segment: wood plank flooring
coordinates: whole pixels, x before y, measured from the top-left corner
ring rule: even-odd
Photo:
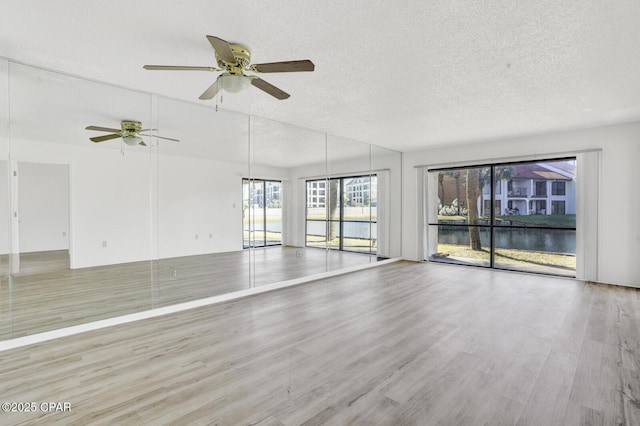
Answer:
[[[640,290],[584,283],[571,280],[453,266],[399,262],[243,299],[96,331],[0,353],[0,394],[6,402],[70,402],[69,412],[0,413],[0,424],[86,425],[90,424],[325,425],[640,425]]]
[[[255,250],[201,255],[70,270],[66,251],[21,254],[21,271],[12,277],[0,277],[0,341],[22,336],[204,298],[332,270],[369,263],[376,260],[370,256],[354,253],[278,246]]]

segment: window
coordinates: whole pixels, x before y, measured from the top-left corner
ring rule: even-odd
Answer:
[[[278,181],[255,179],[243,179],[243,248],[269,246],[282,244],[282,182]]]
[[[553,182],[552,183],[552,195],[558,196],[562,196],[566,195],[566,189],[565,182],[563,181],[555,181]]]
[[[320,181],[316,180],[307,181],[306,245],[312,247],[330,248],[337,250],[371,253],[375,253],[376,249],[377,221],[377,176],[367,176],[343,177]],[[326,188],[326,195],[314,201],[312,188]]]
[[[551,214],[554,215],[564,215],[566,210],[565,208],[566,204],[565,201],[558,201],[554,200],[551,204],[552,209]]]
[[[576,162],[575,157],[561,160],[509,163],[428,171],[429,187],[433,189],[428,198],[428,259],[434,261],[558,275],[575,276],[576,231],[575,180]],[[551,201],[551,212],[547,208],[547,188],[550,181],[553,191],[561,192],[565,199]],[[499,194],[496,190],[506,182],[507,194]]]

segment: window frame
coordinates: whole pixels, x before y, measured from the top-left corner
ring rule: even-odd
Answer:
[[[282,187],[283,181],[274,179],[248,178],[242,178],[243,202],[244,204],[244,186],[246,182],[249,185],[259,182],[262,184],[262,203],[263,207],[262,222],[264,235],[262,239],[262,244],[258,245],[257,246],[255,237],[251,240],[251,231],[249,228],[249,233],[248,244],[245,244],[244,231],[245,233],[244,222],[244,208],[243,206],[242,235],[242,241],[243,249],[256,248],[263,248],[283,245],[282,240],[282,230],[281,232],[279,242],[275,243],[267,243],[267,209],[266,205],[267,197],[267,183],[276,183],[280,185],[279,193],[280,197],[281,209],[283,209],[283,189]],[[251,190],[249,187],[249,201],[251,197]],[[251,203],[247,210],[250,211],[251,207]],[[280,225],[283,227],[284,224]]]
[[[319,248],[308,243],[308,222],[325,222],[325,247],[326,249],[371,255],[375,253],[372,242],[372,226],[377,226],[377,214],[374,220],[371,213],[372,187],[371,183],[373,178],[377,178],[377,173],[370,174],[348,175],[335,176],[323,179],[309,179],[305,180],[305,228],[304,232],[305,238],[305,247]],[[344,200],[345,194],[345,182],[349,180],[359,178],[368,178],[367,189],[369,196],[369,219],[357,221],[353,220],[345,220],[344,214],[345,206]],[[370,226],[369,237],[370,244],[368,251],[345,249],[344,240],[344,224],[353,222],[362,223],[366,223]],[[324,186],[325,196],[325,208],[324,219],[309,219],[309,183],[313,184],[316,182],[327,182]],[[330,198],[332,180],[338,182],[338,190],[339,210],[337,219],[331,218],[327,202]],[[338,224],[338,247],[332,246],[329,240],[329,228],[333,222]],[[360,190],[354,188],[354,192],[356,192],[364,197],[363,183],[359,183]],[[375,198],[377,201],[377,193]]]
[[[489,200],[494,208],[490,208],[488,224],[450,223],[443,224],[438,221],[434,224],[427,215],[424,220],[428,228],[446,226],[470,228],[475,227],[488,230],[490,239],[489,244],[489,265],[477,265],[469,263],[455,263],[465,266],[472,266],[500,270],[506,270],[522,272],[532,272],[519,269],[496,266],[495,258],[496,254],[495,239],[496,230],[516,229],[527,230],[560,230],[577,232],[577,226],[569,227],[537,226],[533,227],[517,225],[498,225],[496,220],[495,207],[496,197],[497,193],[496,189],[498,182],[495,181],[495,171],[497,167],[538,163],[568,161],[577,161],[577,156],[554,158],[504,162],[484,164],[462,165],[458,166],[426,169],[426,173],[446,171],[460,171],[468,169],[490,168]],[[545,199],[551,199],[551,203],[546,207],[551,208],[551,204],[555,201],[562,201],[565,205],[564,211],[566,212],[566,200],[553,200],[550,196],[566,197],[566,180],[552,180],[551,195],[548,190]],[[438,263],[452,263],[426,253],[425,260]],[[507,192],[509,196],[515,192],[514,178],[507,180]],[[564,194],[553,194],[555,182],[563,182]],[[533,272],[537,274],[567,277],[568,276],[544,272]],[[526,196],[527,202],[537,199],[533,193]],[[485,188],[481,188],[478,194],[482,197]],[[480,202],[481,212],[485,204]],[[511,206],[512,200],[508,200],[508,205]]]
[[[566,196],[566,182],[564,181],[552,181],[551,184],[551,195],[554,196]],[[560,187],[563,190],[559,191]],[[558,184],[562,184],[561,186]]]

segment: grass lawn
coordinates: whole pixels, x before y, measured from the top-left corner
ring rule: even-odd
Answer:
[[[566,227],[576,227],[576,214],[570,215],[515,215],[499,216],[496,218],[498,221],[503,220],[510,221],[514,224],[518,223],[527,224],[545,225],[549,226]]]
[[[372,241],[368,239],[364,238],[343,238],[343,247],[348,248],[358,248],[364,251],[368,251],[371,243],[372,245],[371,247],[374,252],[377,247],[377,240],[375,239]],[[322,245],[326,245],[326,240],[324,236],[307,235],[306,240],[307,244],[314,246]],[[329,246],[334,247],[339,247],[339,238],[335,238],[329,242]]]
[[[350,213],[344,215],[344,220],[347,221],[351,220],[356,221],[367,221],[371,220],[376,221],[376,215],[369,215],[369,213],[361,214],[356,214]],[[321,215],[308,214],[306,217],[307,220],[326,220],[326,215],[320,214]]]
[[[244,229],[243,236],[244,240],[255,240],[260,241],[264,240],[265,236],[265,232],[261,230],[254,231],[250,232]],[[266,237],[267,241],[281,241],[282,237],[281,232],[276,232],[266,231]]]
[[[495,262],[507,266],[517,267],[517,265],[522,264],[557,267],[571,270],[575,270],[576,264],[576,260],[574,255],[559,254],[544,252],[529,251],[525,250],[501,249],[496,249]],[[447,254],[451,257],[470,259],[475,259],[488,261],[490,256],[489,250],[474,251],[467,246],[444,244],[438,244],[438,252]]]
[[[266,216],[266,222],[271,223],[282,222],[282,217],[280,216]],[[252,218],[254,222],[257,222],[262,223],[264,219],[264,216],[260,215],[254,215],[256,216]],[[251,222],[249,216],[245,216],[243,220],[243,224],[247,225]]]
[[[551,227],[576,227],[576,217],[575,213],[570,215],[514,215],[496,216],[496,222],[509,221],[514,225],[524,225],[528,224],[535,225],[545,225]],[[438,221],[448,221],[463,222],[467,221],[467,216],[456,215],[454,216],[446,216],[438,215]],[[479,220],[489,220],[489,217],[480,216]]]

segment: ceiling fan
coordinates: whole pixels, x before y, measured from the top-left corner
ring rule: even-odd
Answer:
[[[122,138],[124,143],[131,146],[140,145],[147,146],[140,136],[151,136],[172,141],[179,142],[179,140],[170,138],[162,137],[154,135],[143,134],[139,132],[154,131],[157,129],[142,129],[141,123],[136,121],[121,121],[121,129],[108,128],[97,126],[88,126],[84,129],[89,130],[108,132],[113,132],[103,136],[91,137],[90,140],[96,143],[118,138]]]
[[[258,77],[253,75],[246,75],[244,71],[262,73],[314,71],[314,64],[309,60],[301,60],[256,64],[250,65],[251,51],[246,47],[239,44],[233,44],[214,36],[206,35],[208,40],[214,49],[217,62],[219,68],[202,66],[177,66],[155,65],[144,65],[143,68],[149,70],[207,71],[215,72],[224,71],[217,79],[199,98],[203,100],[212,99],[220,89],[233,93],[237,93],[252,85],[280,100],[290,98],[289,94]]]

